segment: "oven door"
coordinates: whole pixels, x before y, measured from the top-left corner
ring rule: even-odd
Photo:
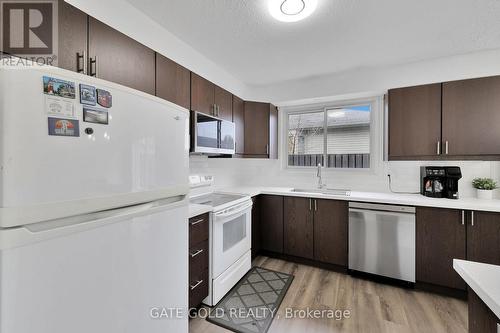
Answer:
[[[220,212],[214,213],[213,224],[213,240],[212,247],[213,251],[212,258],[212,278],[216,278],[251,249],[251,217],[252,201],[250,200]]]

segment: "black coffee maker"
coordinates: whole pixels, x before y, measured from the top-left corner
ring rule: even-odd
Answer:
[[[455,166],[451,167],[444,167],[422,166],[421,169],[421,194],[428,197],[440,198],[459,199],[458,182],[462,177],[460,168]]]

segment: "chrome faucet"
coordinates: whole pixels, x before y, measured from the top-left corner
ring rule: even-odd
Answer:
[[[322,189],[326,187],[326,184],[323,183],[322,176],[322,166],[320,162],[317,167],[317,171],[318,185],[318,189]]]

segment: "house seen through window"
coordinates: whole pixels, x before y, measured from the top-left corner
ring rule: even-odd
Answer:
[[[370,168],[370,130],[371,104],[363,105],[349,106],[337,108],[328,108],[324,110],[300,113],[288,113],[288,166],[296,167],[314,167],[321,163],[321,165],[330,168]]]

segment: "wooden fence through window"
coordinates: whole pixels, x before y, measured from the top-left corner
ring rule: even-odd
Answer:
[[[320,163],[324,166],[331,168],[370,168],[370,154],[327,154],[327,162],[325,166],[324,159],[324,154],[307,154],[305,155],[288,155],[288,166],[316,166]]]

